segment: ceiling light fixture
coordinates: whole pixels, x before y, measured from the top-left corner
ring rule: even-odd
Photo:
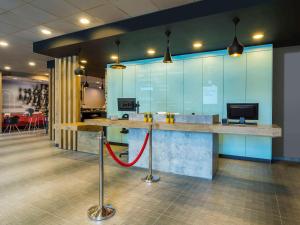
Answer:
[[[0,46],[3,47],[7,47],[9,45],[8,42],[4,41],[0,41]]]
[[[231,45],[227,48],[228,52],[229,55],[234,57],[238,57],[239,56],[243,53],[244,47],[239,41],[237,38],[236,33],[237,24],[241,21],[240,20],[238,17],[235,17],[233,20],[233,22],[235,26],[235,36],[233,41]]]
[[[116,63],[110,66],[110,68],[115,69],[126,69],[126,66],[120,63],[120,59],[119,50],[120,40],[116,40],[115,43],[117,47],[117,56]]]
[[[149,55],[153,55],[157,52],[153,49],[148,49],[147,52]]]
[[[7,70],[11,70],[11,67],[9,66],[4,66],[4,69]]]
[[[28,65],[33,67],[34,65],[35,67],[36,63],[32,61],[31,60],[28,64]]]
[[[164,55],[163,63],[172,63],[173,61],[172,62],[172,57],[170,51],[170,39],[171,31],[167,30],[165,33],[165,34],[167,38],[167,47],[166,51]]]
[[[46,29],[41,29],[41,32],[46,35],[51,35],[52,33],[50,30]]]
[[[83,59],[79,61],[83,64],[86,64],[87,62],[87,60]]]
[[[255,40],[259,40],[263,38],[264,36],[264,34],[262,33],[256,33],[251,37]]]
[[[111,55],[110,59],[111,58],[113,60],[117,60],[118,58],[118,56],[116,55]]]
[[[200,48],[202,47],[202,43],[200,42],[195,42],[194,41],[193,46],[195,49]]]
[[[90,23],[90,20],[86,18],[80,18],[79,21],[80,23],[86,25]]]

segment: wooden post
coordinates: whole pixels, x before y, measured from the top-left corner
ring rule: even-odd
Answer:
[[[51,112],[49,116],[51,123],[52,131],[53,129],[52,139],[54,139],[56,144],[61,148],[71,150],[77,150],[77,132],[73,131],[54,128],[54,124],[71,123],[80,121],[80,89],[81,77],[75,76],[74,71],[78,66],[78,56],[70,56],[62,58],[58,59],[55,59],[55,70],[51,73],[49,91],[52,97],[48,99],[52,100],[49,104]]]
[[[3,120],[2,122],[3,117],[2,112],[3,114],[3,108],[2,110],[3,104],[3,97],[2,82],[2,74],[0,71],[0,133],[2,133],[2,124]]]

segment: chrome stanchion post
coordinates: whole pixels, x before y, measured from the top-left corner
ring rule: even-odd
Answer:
[[[115,214],[115,209],[110,206],[104,205],[104,170],[103,155],[104,149],[103,151],[104,143],[104,138],[103,131],[100,131],[99,144],[99,205],[92,206],[88,211],[88,217],[92,220],[100,221],[103,220],[107,219],[111,217]]]
[[[151,124],[148,131],[149,133],[149,168],[148,175],[144,178],[141,179],[147,183],[149,183],[158,182],[160,179],[160,177],[156,175],[153,175],[152,166],[152,126]]]

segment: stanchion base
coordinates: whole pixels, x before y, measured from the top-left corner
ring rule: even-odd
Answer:
[[[151,183],[158,182],[160,179],[160,177],[156,175],[148,175],[144,178],[142,178],[143,181],[147,183]]]
[[[97,206],[92,206],[88,211],[88,217],[92,220],[98,221],[105,220],[112,217],[115,213],[115,209],[110,206],[104,206],[101,208],[100,206],[96,205]]]

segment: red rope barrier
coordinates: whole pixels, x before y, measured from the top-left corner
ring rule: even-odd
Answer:
[[[124,167],[130,167],[132,166],[139,160],[143,153],[147,144],[149,137],[149,133],[147,133],[142,147],[138,155],[137,156],[132,162],[128,163],[122,161],[116,156],[111,148],[110,144],[108,142],[106,143],[105,144],[108,151],[112,158],[120,165]]]

